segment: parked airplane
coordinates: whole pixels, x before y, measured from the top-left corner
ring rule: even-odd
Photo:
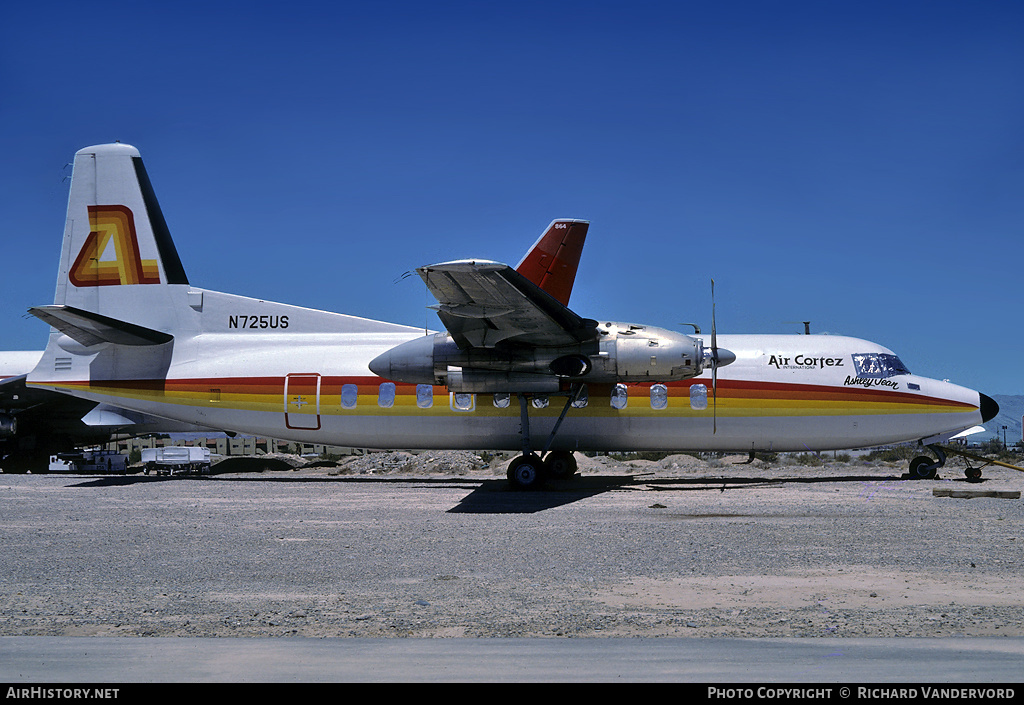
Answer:
[[[205,290],[189,284],[137,149],[125,144],[87,147],[76,154],[54,304],[29,310],[52,326],[47,348],[28,378],[29,387],[57,391],[131,411],[202,426],[298,441],[388,449],[509,449],[523,452],[509,467],[509,479],[516,487],[538,487],[546,476],[575,474],[575,450],[820,451],[911,441],[933,444],[995,416],[997,405],[988,396],[952,384],[911,374],[892,351],[868,341],[838,336],[726,335],[689,335],[653,326],[583,318],[567,307],[579,251],[547,249],[547,264],[510,266],[484,260],[459,260],[416,270],[438,300],[436,310],[447,331],[425,334],[417,328]],[[912,463],[913,472],[928,476],[944,460],[922,456]],[[567,230],[585,225],[580,221],[555,221]],[[561,279],[561,285],[544,282],[545,273]]]
[[[26,387],[25,379],[28,372],[32,370],[43,355],[42,351],[11,351],[0,353],[0,467],[7,471],[28,466],[34,460],[37,467],[45,468],[48,454],[72,449],[76,440],[89,444],[95,437],[92,429],[80,421],[97,403],[45,390]]]
[[[2,351],[0,355],[0,467],[4,472],[45,471],[50,456],[83,446],[106,443],[113,438],[159,433],[211,431],[189,424],[175,422],[27,385],[26,377],[43,355],[43,351]]]

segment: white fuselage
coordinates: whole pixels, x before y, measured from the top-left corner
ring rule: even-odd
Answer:
[[[177,306],[173,344],[127,350],[122,346],[83,347],[65,338],[50,346],[29,380],[31,384],[202,427],[307,442],[378,449],[522,449],[521,412],[515,395],[452,394],[442,385],[397,384],[370,373],[368,363],[386,350],[424,334],[418,329],[184,287],[166,287],[189,306]],[[709,374],[666,384],[587,385],[585,403],[570,408],[550,448],[566,450],[820,450],[854,448],[923,439],[966,429],[981,422],[979,393],[949,383],[902,373],[890,376],[884,371],[858,369],[854,356],[896,357],[887,349],[867,341],[839,336],[719,335],[717,344],[737,355],[735,362],[719,370],[716,389]],[[531,395],[529,411],[533,448],[543,449],[567,397]]]

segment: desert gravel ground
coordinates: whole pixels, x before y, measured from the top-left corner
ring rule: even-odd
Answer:
[[[1021,588],[1024,507],[1020,499],[936,497],[935,488],[1020,491],[1024,474],[989,466],[983,483],[969,484],[953,460],[935,481],[904,481],[904,464],[823,461],[824,465],[738,464],[742,457],[702,460],[681,454],[656,462],[579,457],[583,477],[541,492],[510,491],[504,480],[505,463],[466,453],[389,453],[305,466],[295,458],[234,459],[217,465],[208,477],[0,475],[0,635],[263,637],[726,637],[1024,636]]]

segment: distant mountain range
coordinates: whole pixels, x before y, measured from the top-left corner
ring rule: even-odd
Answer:
[[[984,425],[987,432],[971,437],[971,441],[991,437],[997,437],[1001,442],[1004,436],[1002,427],[1006,425],[1005,438],[1006,442],[1010,447],[1022,439],[1022,416],[1024,416],[1024,395],[992,395],[993,399],[999,404],[999,412],[997,416]]]

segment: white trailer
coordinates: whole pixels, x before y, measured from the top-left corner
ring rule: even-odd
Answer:
[[[166,446],[168,447],[143,449],[142,454],[143,472],[147,475],[151,473],[172,475],[177,474],[209,474],[211,465],[211,457],[210,450],[204,447],[184,446]]]
[[[48,470],[52,472],[67,472],[92,474],[96,473],[125,474],[127,470],[127,457],[115,451],[99,450],[91,450],[87,450],[51,455]]]

